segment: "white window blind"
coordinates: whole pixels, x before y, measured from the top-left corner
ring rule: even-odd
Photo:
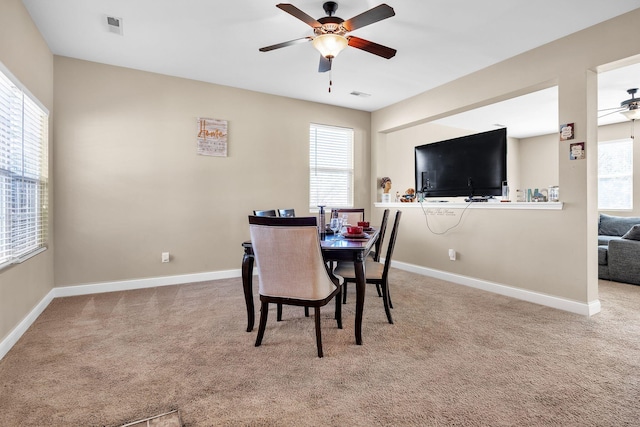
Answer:
[[[598,143],[598,209],[603,210],[621,210],[633,208],[633,139],[620,140],[601,142]]]
[[[348,128],[310,124],[310,209],[315,210],[319,204],[331,207],[353,207],[353,130]]]
[[[48,112],[35,101],[8,71],[0,66],[0,267],[20,262],[45,248],[48,234],[48,180],[47,157],[48,135]]]

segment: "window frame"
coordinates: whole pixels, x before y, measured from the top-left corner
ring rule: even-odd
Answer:
[[[2,81],[0,85],[0,270],[15,264],[19,264],[48,249],[49,230],[49,173],[48,168],[49,122],[50,112],[0,61],[0,70]]]
[[[354,160],[355,133],[353,128],[315,123],[310,123],[309,128],[309,206],[310,212],[317,212],[319,205],[335,208],[354,208],[354,177],[355,173]],[[330,186],[318,186],[318,173],[324,173],[326,177],[332,177],[341,185],[346,185],[346,190],[343,195],[334,199],[321,195],[330,191]],[[317,146],[321,143],[332,143],[331,147],[325,147],[325,150],[319,151]],[[337,162],[319,164],[323,157],[338,160]],[[318,137],[318,131],[325,131],[320,141]],[[339,153],[342,157],[331,157],[331,153]],[[347,144],[345,146],[337,146],[333,144]],[[346,174],[341,180],[340,174]]]
[[[597,176],[598,188],[598,198],[597,203],[599,211],[629,211],[633,210],[633,191],[634,172],[633,168],[634,146],[634,138],[624,138],[622,139],[618,139],[598,142],[598,172]],[[604,176],[601,175],[601,161],[602,147],[614,144],[625,144],[629,152],[627,153],[630,163],[628,173],[608,174]],[[626,178],[629,182],[630,187],[628,196],[629,202],[629,207],[621,207],[601,206],[602,202],[601,197],[602,193],[601,179],[614,178],[616,177],[621,178]]]

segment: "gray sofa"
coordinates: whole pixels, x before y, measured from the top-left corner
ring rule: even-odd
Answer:
[[[600,214],[598,233],[598,266],[599,278],[603,279],[640,285],[640,217],[623,217]]]

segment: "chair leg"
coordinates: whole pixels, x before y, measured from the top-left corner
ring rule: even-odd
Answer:
[[[304,310],[305,317],[309,317],[309,307],[306,307],[305,305]]]
[[[315,307],[315,313],[314,311],[315,319],[316,337],[318,357],[322,358],[323,356],[322,344],[321,333],[321,326],[320,307]]]
[[[277,304],[277,321],[281,321],[282,319],[282,311],[283,309],[282,304]]]
[[[336,301],[335,314],[335,318],[337,322],[338,329],[342,329],[342,309],[341,296],[339,292],[335,297]],[[340,292],[344,292],[343,288]]]
[[[389,323],[392,324],[394,323],[391,315],[390,308],[390,303],[388,289],[388,282],[387,284],[386,282],[381,285],[383,297],[384,306],[387,318]]]
[[[342,303],[345,304],[346,304],[347,296],[347,283],[349,283],[345,280],[342,286]]]
[[[379,297],[382,297],[381,288],[380,284],[376,284],[376,289]]]
[[[255,344],[256,347],[261,345],[265,330],[268,314],[268,307],[269,303],[265,302],[262,302],[261,307],[261,311],[259,327],[257,336]]]

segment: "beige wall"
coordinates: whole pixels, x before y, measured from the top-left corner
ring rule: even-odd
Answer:
[[[558,167],[557,180],[564,205],[563,211],[489,210],[474,209],[465,214],[459,227],[441,236],[430,232],[421,209],[406,209],[395,258],[400,261],[453,274],[468,276],[584,303],[597,301],[597,280],[596,239],[597,213],[596,192],[597,172],[596,155],[597,133],[596,112],[597,82],[595,72],[598,66],[637,55],[640,51],[628,34],[635,33],[640,13],[640,9],[515,57],[372,114],[372,176],[378,178],[399,170],[407,161],[407,151],[417,142],[410,136],[426,123],[442,117],[556,85],[559,89],[559,123],[576,123],[576,140],[587,142],[587,160],[570,161],[562,144],[557,139],[550,149],[557,151]],[[454,262],[448,261],[447,248],[456,248],[461,258]],[[526,144],[518,144],[521,160],[526,154]],[[441,220],[449,224],[451,218]],[[532,174],[524,172],[525,179]],[[462,214],[458,211],[455,222]]]
[[[558,169],[559,162],[557,146],[558,142],[558,134],[552,134],[535,137],[520,139],[519,142],[520,156],[519,160],[520,170],[520,188],[524,189],[531,188],[545,189],[552,185],[558,185],[559,180],[558,175]],[[568,157],[568,150],[566,154]]]
[[[56,122],[54,174],[57,194],[55,227],[57,234],[55,285],[60,286],[236,269],[240,268],[243,241],[249,239],[247,216],[254,209],[295,208],[297,215],[308,215],[308,172],[309,126],[311,122],[354,128],[355,134],[355,205],[364,207],[369,201],[369,145],[370,113],[357,111],[66,58],[55,57]],[[195,143],[197,116],[228,120],[229,137],[228,158],[197,156]],[[159,261],[163,251],[171,252],[172,262],[163,264]]]
[[[0,4],[0,61],[50,112],[50,127],[53,114],[53,57],[20,0],[3,0]],[[8,335],[11,331],[41,300],[53,286],[53,237],[51,232],[49,249],[21,264],[4,269],[0,273],[0,341]],[[54,197],[50,197],[51,203]]]

